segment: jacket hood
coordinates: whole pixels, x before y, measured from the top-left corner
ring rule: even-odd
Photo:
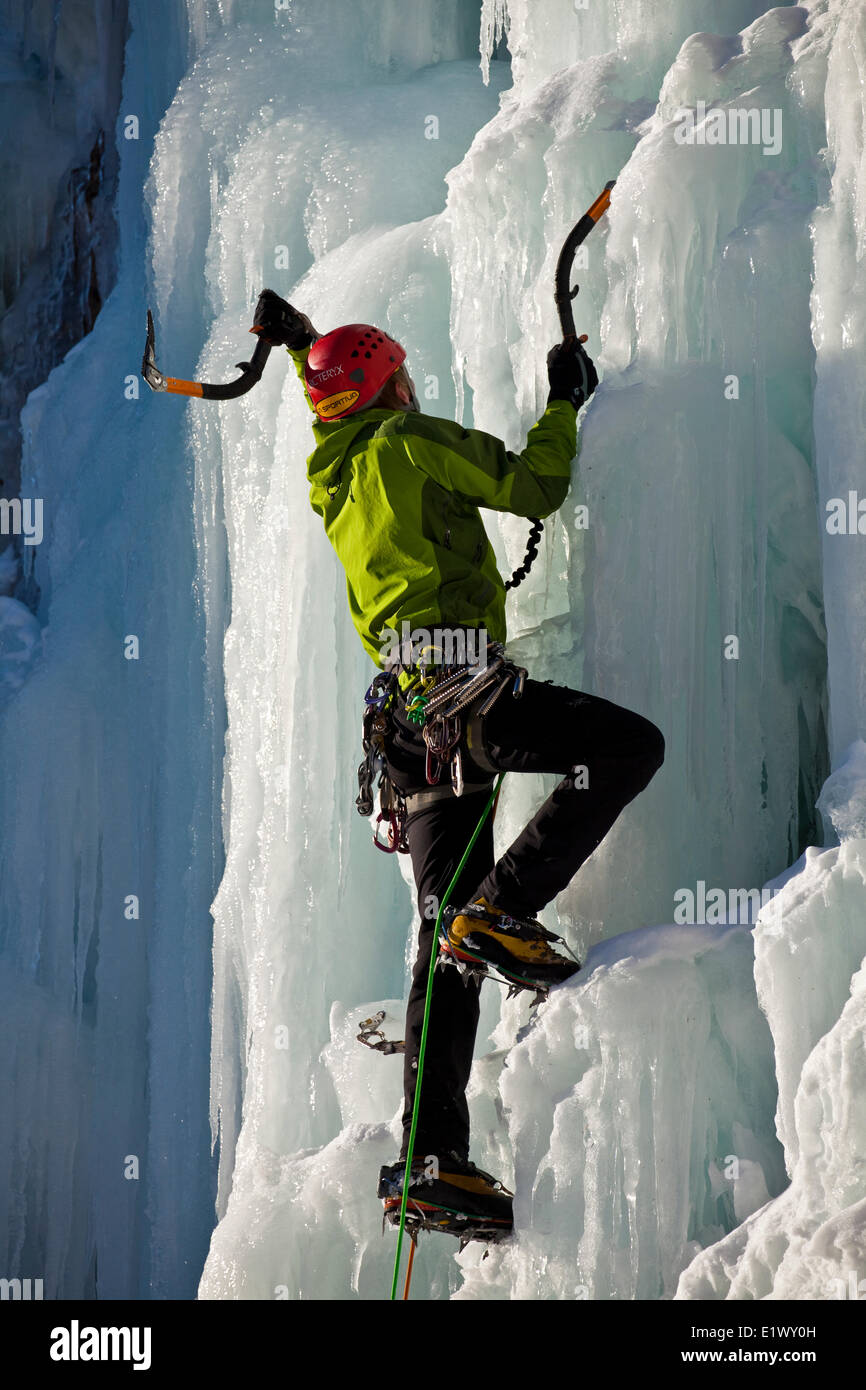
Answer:
[[[343,419],[329,422],[316,421],[313,428],[317,448],[307,461],[307,477],[311,484],[326,488],[332,485],[339,473],[347,456],[358,437],[366,430],[370,438],[382,422],[392,417],[396,413],[393,409],[371,408]]]

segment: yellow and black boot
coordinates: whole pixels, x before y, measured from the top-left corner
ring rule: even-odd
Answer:
[[[580,969],[579,961],[570,960],[553,950],[550,943],[563,941],[534,920],[524,920],[511,917],[484,898],[479,899],[459,910],[445,909],[439,952],[468,968],[493,969],[511,983],[523,987],[546,989],[569,978]]]
[[[462,1245],[473,1239],[494,1243],[507,1237],[513,1229],[512,1194],[497,1180],[468,1161],[451,1154],[440,1157],[431,1155],[413,1160],[408,1191],[406,1218],[408,1228],[445,1232],[459,1237]],[[405,1172],[405,1159],[380,1169],[378,1195],[383,1200],[385,1220],[394,1226],[399,1223]]]

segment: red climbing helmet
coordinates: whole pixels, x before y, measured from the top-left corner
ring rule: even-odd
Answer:
[[[322,420],[335,420],[356,412],[368,405],[405,360],[407,354],[399,343],[381,330],[366,324],[352,324],[335,329],[312,344],[304,369],[304,379],[318,417]]]

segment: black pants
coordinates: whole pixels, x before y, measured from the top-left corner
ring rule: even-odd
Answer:
[[[460,906],[482,895],[516,917],[533,916],[563,889],[607,833],[623,808],[645,787],[664,760],[664,740],[658,729],[644,718],[597,697],[527,679],[521,700],[503,693],[485,720],[484,737],[487,758],[497,770],[564,774],[560,782],[510,848],[494,863],[492,822],[488,818],[450,898],[451,905]],[[415,1153],[469,1155],[469,1121],[466,1094],[479,1015],[478,984],[450,968],[435,971]],[[407,1149],[433,934],[438,906],[485,806],[485,796],[468,785],[463,797],[438,800],[408,816],[407,832],[422,921],[406,1017],[405,1094],[403,1156]],[[419,729],[407,721],[398,707],[387,749],[389,772],[395,784],[406,792],[425,789],[425,748]],[[494,775],[477,769],[472,775],[480,782]]]

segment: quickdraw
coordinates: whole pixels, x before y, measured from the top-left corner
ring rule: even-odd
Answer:
[[[438,785],[443,768],[456,758],[456,748],[462,732],[461,722],[457,719],[439,718],[426,721],[421,732],[427,749],[425,772],[428,785]]]
[[[381,1029],[381,1024],[385,1021],[386,1015],[384,1010],[380,1010],[377,1014],[360,1022],[357,1040],[369,1048],[388,1054],[401,1053],[405,1052],[405,1044],[403,1040],[397,1041],[387,1039]]]
[[[409,848],[405,833],[406,808],[404,795],[390,782],[385,755],[385,739],[390,727],[390,708],[397,688],[397,672],[390,671],[379,674],[366,692],[362,743],[364,757],[358,768],[359,792],[355,802],[358,812],[368,819],[374,812],[373,784],[378,776],[379,811],[373,833],[373,842],[381,851],[389,853],[407,853]],[[384,824],[387,828],[387,840],[380,839],[380,827]]]
[[[426,747],[426,778],[429,785],[437,785],[446,767],[450,765],[452,789],[457,797],[464,792],[463,747],[464,717],[473,710],[478,718],[484,718],[501,695],[511,685],[513,698],[522,697],[527,671],[511,662],[500,644],[490,643],[487,650],[487,663],[482,667],[443,668],[438,675],[422,680],[420,690],[406,704],[407,717],[420,726]]]
[[[379,801],[380,809],[373,832],[373,843],[381,850],[388,853],[400,852],[407,853],[409,848],[405,833],[406,807],[404,795],[392,784],[386,772],[382,772],[379,781]],[[379,837],[379,828],[384,823],[387,827],[387,842],[383,843]]]

